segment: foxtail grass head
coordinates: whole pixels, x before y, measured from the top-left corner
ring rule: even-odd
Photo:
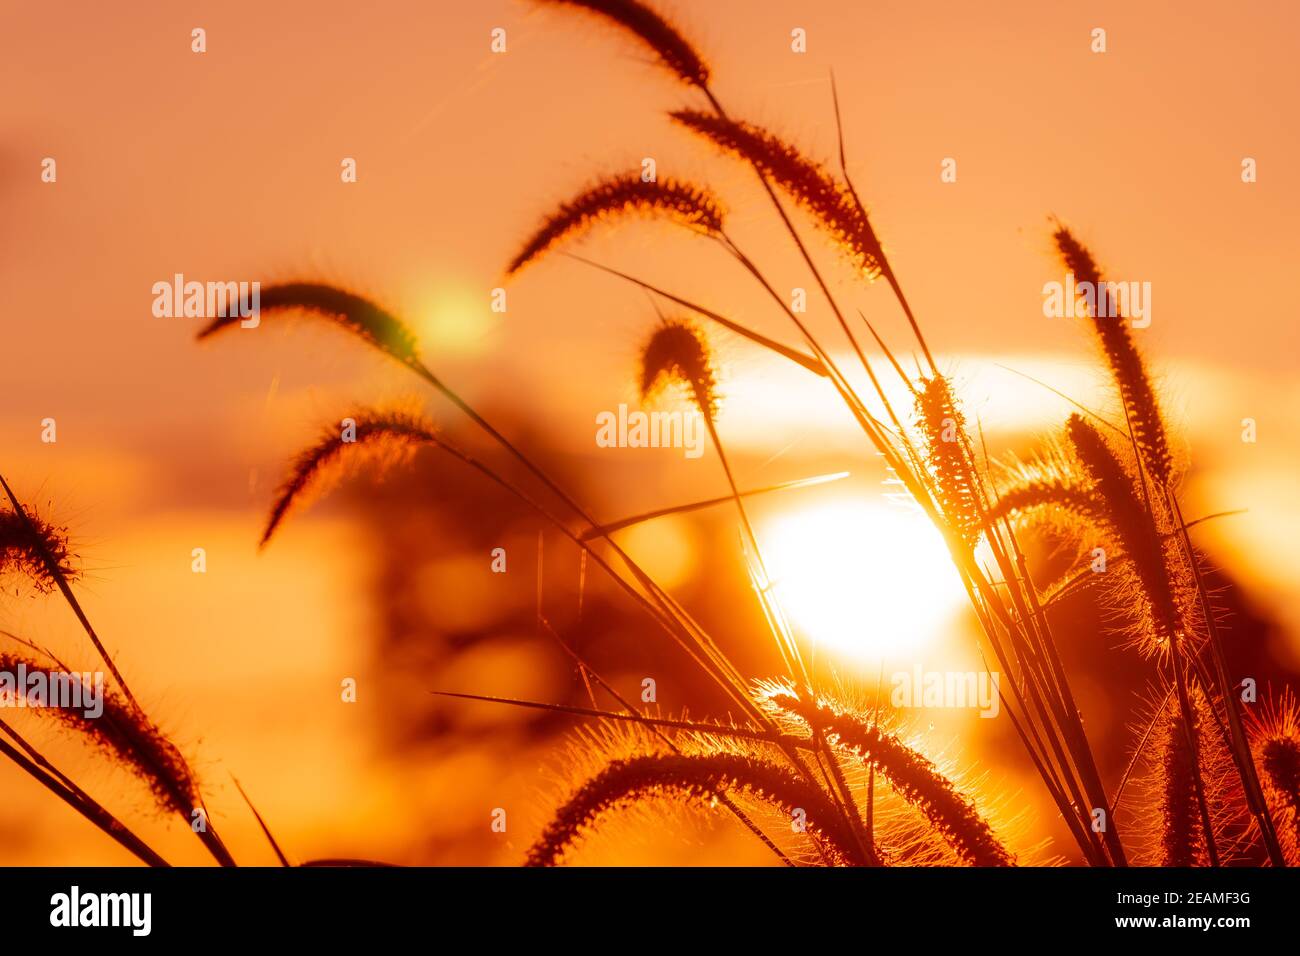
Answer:
[[[77,577],[78,569],[70,547],[68,529],[56,526],[27,510],[22,514],[9,509],[0,509],[0,577],[10,576],[23,579],[40,592],[49,593],[57,589],[60,574],[67,580]]]
[[[785,192],[825,230],[865,277],[871,280],[879,275],[885,262],[883,250],[869,219],[846,186],[840,183],[820,164],[803,155],[798,149],[761,127],[709,113],[691,110],[679,110],[670,114],[675,121],[706,139],[723,151],[747,161]]]
[[[1072,414],[1067,424],[1067,434],[1085,473],[1091,482],[1096,513],[1110,535],[1121,547],[1129,560],[1147,607],[1146,617],[1153,629],[1145,649],[1162,652],[1168,649],[1170,640],[1182,629],[1183,623],[1177,596],[1180,573],[1169,561],[1155,517],[1134,479],[1101,433],[1081,415]]]
[[[710,73],[704,60],[688,41],[663,17],[640,0],[537,0],[540,4],[577,8],[602,18],[622,28],[637,37],[654,51],[662,64],[683,82],[702,89],[706,88]]]
[[[1158,754],[1161,787],[1160,802],[1162,824],[1160,864],[1164,866],[1189,867],[1197,864],[1203,844],[1195,787],[1194,762],[1200,755],[1191,749],[1181,715],[1175,707],[1162,720],[1154,743]],[[1193,723],[1192,740],[1198,739],[1199,735]]]
[[[964,416],[957,403],[948,380],[941,375],[925,379],[917,397],[917,413],[924,439],[925,463],[932,476],[938,503],[947,522],[968,547],[973,547],[979,539],[984,522],[974,466],[969,448]]]
[[[327,284],[306,282],[265,285],[260,292],[260,317],[298,312],[323,318],[401,362],[410,365],[418,363],[418,342],[413,332],[396,316],[364,297]],[[201,341],[228,329],[239,328],[241,317],[237,314],[215,319],[197,334]]]
[[[642,350],[642,364],[639,384],[642,400],[649,400],[662,389],[673,384],[684,385],[690,392],[701,413],[711,419],[717,411],[716,376],[709,346],[701,330],[689,321],[679,319],[665,322],[655,330]]]
[[[28,711],[75,733],[147,785],[161,809],[177,812],[187,819],[201,802],[198,786],[181,752],[137,707],[133,706],[115,692],[100,685],[95,693],[100,698],[94,714],[85,707],[93,689],[84,687],[65,701],[61,694],[50,693]],[[29,675],[49,670],[43,663],[15,654],[0,651],[0,672],[14,674],[21,669]],[[68,674],[65,679],[81,682],[81,675]],[[73,699],[79,699],[77,706],[70,706]],[[19,692],[30,694],[28,687]]]
[[[261,539],[262,547],[268,543],[290,510],[312,496],[322,494],[350,468],[369,462],[385,467],[406,459],[421,447],[437,444],[438,439],[431,423],[416,413],[399,409],[376,409],[362,408],[341,419],[338,425],[325,429],[319,441],[297,456],[279,490]]]
[[[742,795],[781,810],[788,818],[801,811],[806,823],[805,833],[819,846],[826,858],[833,863],[853,865],[867,862],[851,829],[844,823],[834,804],[821,790],[782,765],[760,757],[727,753],[693,754],[674,753],[631,757],[610,762],[602,771],[579,787],[560,809],[528,852],[526,866],[551,866],[557,864],[584,832],[592,829],[603,814],[650,799],[685,799],[710,805],[732,795]]]
[[[1063,261],[1081,287],[1094,290],[1092,324],[1119,393],[1134,440],[1139,450],[1142,466],[1157,486],[1163,488],[1169,485],[1173,477],[1174,465],[1164,420],[1144,359],[1134,342],[1124,316],[1105,314],[1116,310],[1101,307],[1108,301],[1107,286],[1092,255],[1066,226],[1059,225],[1053,237]]]
[[[1248,709],[1247,726],[1251,749],[1258,767],[1266,799],[1274,816],[1280,841],[1290,866],[1300,866],[1300,705],[1290,689]]]
[[[802,720],[814,734],[823,735],[834,745],[871,762],[902,796],[922,813],[936,831],[940,833],[962,860],[974,866],[1008,866],[1014,864],[1014,858],[978,811],[973,800],[924,755],[878,724],[832,702],[791,688],[769,687],[763,696],[769,707]]]
[[[668,178],[647,181],[638,173],[630,173],[603,180],[562,205],[544,220],[507,267],[507,272],[513,275],[560,243],[580,235],[599,223],[613,221],[621,217],[638,215],[665,219],[713,236],[721,235],[724,213],[721,205],[707,190]]]
[[[1250,860],[1258,838],[1233,755],[1211,696],[1196,678],[1184,684],[1192,720],[1186,722],[1171,678],[1152,686],[1149,697],[1136,714],[1133,725],[1133,772],[1131,786],[1120,792],[1137,860],[1142,865],[1185,867],[1212,865],[1215,860],[1224,865]],[[1197,786],[1203,791],[1205,814],[1203,818]]]

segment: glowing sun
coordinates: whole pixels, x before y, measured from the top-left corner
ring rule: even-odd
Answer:
[[[785,514],[766,524],[760,533],[766,565],[778,601],[797,629],[821,648],[858,661],[876,661],[922,650],[952,618],[966,596],[940,533],[918,512],[857,502],[832,502]]]

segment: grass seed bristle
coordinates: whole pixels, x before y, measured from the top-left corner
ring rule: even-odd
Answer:
[[[323,493],[331,482],[339,478],[347,465],[354,466],[364,460],[390,465],[411,455],[420,447],[438,443],[433,425],[418,414],[397,410],[360,409],[341,420],[339,425],[325,429],[321,439],[296,457],[272,507],[260,544],[267,544],[292,507],[299,504],[309,495]]]
[[[872,761],[882,774],[906,799],[920,810],[963,860],[975,866],[1011,866],[1015,859],[979,813],[971,799],[964,794],[928,759],[879,726],[868,723],[851,714],[839,712],[822,702],[803,700],[792,692],[773,694],[770,699],[773,704],[799,716],[811,727],[827,734],[840,746]]]
[[[607,19],[624,28],[649,45],[659,57],[663,64],[684,82],[702,89],[706,87],[710,73],[702,57],[665,18],[638,0],[537,0],[542,3],[575,7]]]
[[[57,589],[59,572],[70,581],[79,574],[70,546],[68,528],[54,525],[25,509],[27,520],[13,510],[3,508],[0,512],[0,575],[11,574],[24,578],[41,593],[50,593]],[[51,569],[49,561],[54,561],[55,568]]]
[[[722,753],[703,755],[661,754],[614,760],[581,787],[557,812],[528,853],[526,866],[554,866],[575,840],[603,814],[614,809],[656,797],[675,797],[709,801],[727,794],[741,793],[774,806],[791,815],[801,808],[806,816],[807,833],[817,840],[834,861],[845,864],[863,863],[852,833],[846,830],[830,800],[815,786],[807,783],[784,767],[763,759],[737,754]]]
[[[401,362],[411,364],[418,362],[418,342],[413,332],[397,317],[364,297],[327,284],[301,282],[270,285],[260,289],[260,316],[298,311],[326,318]],[[201,341],[224,330],[238,327],[242,319],[238,314],[215,319],[197,334]]]
[[[588,230],[598,223],[629,215],[645,215],[661,217],[714,236],[721,235],[724,213],[720,204],[707,190],[668,178],[645,182],[639,173],[630,173],[604,180],[563,204],[543,222],[507,267],[508,274],[513,274],[535,261],[557,244]]]
[[[679,319],[666,322],[655,329],[642,351],[642,365],[639,385],[642,399],[647,402],[658,391],[667,385],[675,383],[685,385],[690,391],[700,412],[711,419],[717,411],[716,376],[709,346],[700,329],[691,322]]]
[[[969,452],[965,418],[954,398],[949,382],[939,375],[925,380],[917,396],[916,404],[924,439],[925,463],[933,477],[936,496],[944,516],[968,547],[973,546],[979,539],[984,523],[973,465]]]
[[[42,717],[48,717],[94,744],[148,785],[160,808],[177,812],[187,819],[200,803],[198,787],[184,758],[177,747],[136,708],[130,705],[114,691],[104,687],[102,691],[103,712],[97,717],[87,716],[84,707],[65,706],[51,694],[47,700],[30,704],[27,712]],[[9,653],[0,653],[0,671],[13,674],[21,667],[29,674],[49,670],[37,661]],[[80,677],[74,674],[69,679],[79,681]]]
[[[1199,848],[1202,843],[1192,764],[1193,754],[1189,751],[1187,738],[1181,715],[1175,706],[1164,719],[1159,741],[1161,790],[1160,805],[1162,823],[1161,840],[1161,866],[1191,867],[1199,862]]]
[[[803,155],[798,149],[758,126],[698,111],[680,110],[670,114],[677,122],[709,140],[722,150],[748,161],[789,195],[825,229],[867,279],[873,279],[880,274],[884,260],[883,249],[868,218],[855,201],[848,188],[835,179],[822,165]]]
[[[1175,597],[1173,578],[1166,558],[1164,545],[1152,517],[1139,497],[1135,482],[1098,430],[1077,413],[1068,420],[1067,432],[1081,463],[1094,485],[1094,498],[1104,507],[1099,516],[1130,559],[1149,609],[1149,615],[1159,646],[1163,648],[1180,627],[1181,617]]]

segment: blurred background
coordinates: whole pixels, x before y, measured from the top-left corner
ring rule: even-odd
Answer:
[[[511,281],[504,315],[488,308],[506,263],[543,214],[596,177],[655,159],[660,174],[708,181],[726,200],[734,233],[782,289],[808,284],[748,171],[691,142],[663,113],[696,102],[630,41],[581,17],[523,2],[438,2],[5,5],[0,107],[0,282],[5,292],[0,471],[40,513],[70,527],[86,568],[82,601],[142,701],[197,765],[215,822],[241,862],[275,862],[231,780],[237,778],[293,858],[359,856],[403,863],[516,864],[555,801],[571,719],[430,696],[432,689],[583,703],[583,681],[536,623],[538,605],[629,696],[653,675],[662,711],[721,716],[726,706],[590,565],[579,610],[580,563],[573,547],[459,465],[430,452],[381,483],[362,480],[292,520],[264,553],[255,544],[287,459],[355,405],[422,393],[401,369],[328,328],[272,321],[199,347],[196,319],[153,317],[151,285],[171,279],[331,281],[383,301],[417,329],[429,364],[606,520],[726,492],[715,456],[686,459],[678,449],[597,449],[594,415],[635,399],[637,351],[657,317],[644,293],[572,260],[552,256]],[[1229,18],[1211,3],[965,4],[961,3],[658,2],[709,58],[723,103],[829,161],[837,149],[829,76],[839,88],[850,168],[918,316],[995,454],[1028,450],[1071,406],[1018,371],[1104,410],[1105,382],[1083,329],[1042,315],[1042,284],[1064,278],[1051,252],[1049,214],[1071,223],[1113,278],[1152,283],[1152,326],[1139,332],[1189,463],[1188,516],[1246,508],[1198,529],[1198,542],[1220,569],[1239,667],[1283,683],[1300,663],[1300,507],[1294,493],[1299,405],[1290,281],[1299,198],[1292,65],[1295,12],[1280,4],[1240,4]],[[756,499],[753,508],[783,603],[828,670],[869,689],[893,668],[980,669],[960,591],[927,524],[888,496],[887,476],[827,386],[712,328],[724,400],[718,426],[744,488],[845,469],[848,480]],[[746,675],[769,676],[779,667],[748,586],[733,514],[721,509],[647,523],[619,540],[712,630]],[[641,224],[593,235],[580,250],[790,342],[782,318],[717,247],[665,225]],[[1150,676],[1099,636],[1096,611],[1083,601],[1062,615],[1068,662],[1107,775],[1122,772],[1129,724]],[[1,769],[0,863],[129,863],[131,858],[15,769]],[[917,729],[938,752],[959,746],[1036,840],[1060,834],[1006,722],[941,714]],[[771,863],[753,836],[698,814],[680,826],[593,839],[580,862]],[[176,862],[204,863],[201,847],[174,821],[152,814],[138,785],[70,741],[48,737],[49,752]],[[94,663],[66,606],[4,582],[0,624],[88,668]],[[827,272],[905,356],[912,344],[884,283],[861,290],[826,251]],[[464,444],[490,455],[452,408],[425,394],[426,410]],[[809,322],[829,335],[834,322],[811,293]],[[490,573],[495,547],[507,549],[508,573]],[[1258,183],[1240,181],[1244,157],[1258,161]],[[1089,51],[1094,27],[1107,30],[1107,53]],[[207,574],[191,573],[193,548],[207,550]],[[356,159],[357,183],[340,182],[342,159]],[[506,29],[507,52],[490,53],[492,29]],[[190,52],[193,28],[206,29],[207,53]],[[346,677],[358,680],[357,703],[339,700]],[[1256,419],[1258,442],[1241,441],[1242,418]],[[939,181],[944,158],[957,160],[957,182]],[[807,31],[807,53],[791,52],[792,29]],[[57,160],[57,182],[41,182],[43,158]],[[508,811],[507,833],[489,829],[496,807]],[[40,441],[45,418],[57,421],[57,443]]]

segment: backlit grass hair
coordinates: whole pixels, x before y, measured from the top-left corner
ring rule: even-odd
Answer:
[[[55,694],[49,694],[36,705],[27,708],[26,712],[51,721],[75,733],[99,749],[147,785],[160,808],[178,813],[189,821],[193,810],[201,805],[198,787],[181,752],[138,708],[132,706],[114,691],[104,686],[102,691],[103,712],[97,716],[88,716],[83,691],[83,704],[75,707]],[[28,674],[51,671],[48,666],[32,659],[8,652],[0,652],[0,671],[13,674],[21,668]],[[80,682],[80,675],[68,674],[68,680]],[[27,688],[17,688],[16,693],[24,693]]]
[[[760,757],[726,753],[688,755],[675,753],[638,756],[611,761],[600,773],[580,786],[556,814],[527,854],[526,866],[554,866],[579,836],[607,812],[651,798],[664,797],[711,803],[726,794],[738,792],[772,805],[792,819],[798,809],[803,811],[808,834],[834,862],[852,865],[866,862],[828,797],[814,785],[803,780],[787,768]]]
[[[22,515],[8,508],[0,508],[0,577],[11,575],[23,579],[43,594],[57,590],[59,573],[70,581],[78,575],[75,558],[71,550],[67,528],[54,525],[31,512]]]
[[[949,380],[937,375],[923,381],[915,402],[924,441],[924,462],[934,480],[935,494],[944,516],[968,547],[973,547],[979,539],[984,521],[982,514],[977,481],[970,453],[965,418],[954,397]]]
[[[872,279],[880,274],[884,260],[882,247],[870,222],[846,186],[839,182],[820,164],[803,155],[797,148],[764,129],[752,124],[694,110],[679,110],[670,114],[678,123],[708,140],[723,151],[748,161],[784,191],[824,229],[866,278]]]
[[[417,413],[400,409],[361,408],[340,419],[339,423],[326,428],[317,442],[304,450],[295,458],[272,506],[260,543],[262,547],[268,543],[291,509],[313,495],[321,495],[349,469],[366,462],[389,466],[401,463],[421,447],[437,444],[438,440],[432,424]]]
[[[642,401],[648,401],[665,388],[675,383],[686,387],[702,414],[710,418],[715,415],[717,408],[716,375],[709,345],[698,326],[688,320],[674,319],[663,323],[656,328],[643,348],[639,384]]]
[[[566,202],[546,218],[507,267],[508,274],[516,273],[561,242],[579,235],[599,223],[612,221],[618,217],[640,215],[661,218],[716,236],[721,234],[724,213],[721,205],[707,190],[668,178],[644,181],[640,173],[634,172],[605,179]]]
[[[540,3],[558,6],[564,5],[580,9],[605,19],[633,34],[652,49],[664,66],[684,82],[702,89],[706,87],[710,76],[709,68],[699,53],[665,18],[638,0],[536,0]]]
[[[877,724],[866,722],[856,715],[839,709],[826,702],[807,698],[789,690],[768,694],[771,704],[798,716],[814,731],[827,734],[834,744],[871,761],[904,798],[919,810],[965,862],[978,866],[1011,866],[1015,859],[979,813],[970,797],[960,791],[929,759]]]
[[[1109,316],[1101,313],[1118,309],[1102,309],[1105,286],[1100,270],[1088,249],[1082,245],[1067,227],[1060,225],[1053,235],[1063,261],[1078,283],[1090,283],[1095,292],[1096,313],[1092,317],[1092,324],[1117,387],[1143,466],[1158,487],[1167,487],[1173,474],[1173,459],[1169,449],[1165,425],[1144,359],[1133,340],[1125,316],[1119,315]]]
[[[1280,841],[1291,866],[1300,866],[1300,707],[1294,693],[1289,689],[1276,696],[1271,695],[1254,707],[1248,708],[1247,726],[1254,759],[1260,768],[1265,795],[1277,822]]]
[[[1073,414],[1067,422],[1067,434],[1093,487],[1098,516],[1129,558],[1147,605],[1156,643],[1163,648],[1182,627],[1181,614],[1175,597],[1174,574],[1166,557],[1165,546],[1153,517],[1133,479],[1100,432],[1079,414]]]
[[[291,282],[262,287],[260,293],[259,316],[264,317],[298,312],[324,318],[401,362],[410,365],[418,362],[418,342],[413,332],[392,313],[360,295],[327,284],[308,282]],[[229,329],[238,328],[242,318],[238,315],[215,318],[197,336],[201,341]]]

